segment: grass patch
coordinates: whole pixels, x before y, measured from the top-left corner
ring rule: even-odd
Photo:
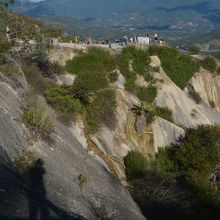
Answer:
[[[80,54],[74,58],[70,61],[67,62],[66,67],[68,71],[79,76],[79,75],[87,73],[93,74],[91,73],[101,73],[105,74],[105,73],[113,71],[115,69],[116,65],[115,57],[112,55],[107,51],[100,48],[89,48],[87,52],[82,54]]]
[[[192,77],[194,73],[199,71],[199,66],[198,62],[194,61],[191,57],[187,55],[183,55],[175,49],[173,48],[162,46],[156,46],[158,45],[149,47],[149,54],[158,56],[160,58],[162,67],[166,73],[171,79],[174,83],[182,89],[184,89],[188,82]]]
[[[147,73],[143,76],[145,77],[145,81],[150,82],[154,82],[155,79],[154,78],[152,74],[148,73]]]
[[[36,105],[26,110],[23,115],[23,119],[26,125],[36,130],[41,133],[46,135],[50,135],[54,130],[53,122],[53,118],[50,115],[48,111],[43,108],[40,108],[40,107]]]
[[[154,111],[155,115],[156,115],[172,123],[174,122],[173,118],[173,114],[171,110],[167,107],[156,107],[155,109],[155,113]]]
[[[21,75],[20,69],[16,66],[12,64],[4,64],[0,66],[0,71],[2,72],[6,75],[11,79],[14,80],[19,76]]]
[[[2,64],[6,61],[6,57],[8,53],[10,48],[11,48],[12,45],[11,44],[5,37],[1,35],[1,32],[0,35],[0,64]],[[4,29],[3,33],[5,33],[5,27],[4,25]],[[1,27],[1,23],[0,25]]]
[[[218,219],[220,203],[220,187],[218,182],[213,183],[209,176],[214,173],[220,175],[216,169],[219,163],[219,154],[220,150],[219,145],[219,127],[213,126],[198,126],[200,127],[187,129],[185,135],[179,138],[177,144],[160,149],[154,160],[150,164],[150,166],[144,166],[144,162],[143,155],[129,155],[126,165],[126,171],[127,178],[132,185],[131,189],[131,193],[139,206],[146,216],[150,215],[152,219],[157,219],[164,215],[169,219]],[[183,202],[184,197],[184,206],[182,206]]]
[[[87,113],[87,117],[88,129],[90,133],[94,133],[98,129],[98,125],[99,125],[104,122],[107,117],[110,117],[114,115],[114,111],[116,107],[116,96],[114,91],[109,89],[107,90],[103,90],[96,94],[92,102],[86,107]]]
[[[70,87],[66,86],[58,86],[56,87],[55,87],[48,89],[44,92],[44,96],[49,104],[54,107],[58,114],[59,118],[62,122],[67,123],[72,120],[73,120],[75,115],[79,113],[83,113],[84,111],[84,109],[79,99],[75,98],[71,93]]]
[[[174,163],[174,162],[170,160],[170,152],[165,148],[160,148],[157,154],[156,155],[155,159],[151,162],[151,169],[159,173],[164,172],[171,172],[175,170]]]
[[[110,72],[108,75],[108,76],[110,83],[113,83],[117,81],[118,79],[118,75],[117,71],[112,71],[114,72]]]
[[[188,51],[192,54],[195,55],[199,53],[199,48],[197,46],[193,45],[194,46],[189,47]]]
[[[151,84],[146,88],[142,88],[144,87],[138,88],[138,90],[137,95],[140,100],[146,102],[148,104],[152,104],[154,101],[157,95],[157,87]]]
[[[160,67],[158,66],[154,66],[156,67],[152,67],[152,71],[155,72],[160,72]]]
[[[33,64],[25,63],[22,65],[22,69],[25,75],[25,77],[27,81],[32,88],[36,93],[42,93],[47,89],[53,86],[54,86],[54,82],[50,79],[46,77],[44,77],[43,73],[36,64],[32,63]]]
[[[115,92],[110,89],[109,83],[116,82],[118,75],[116,71],[114,71],[116,68],[116,60],[114,55],[112,55],[106,50],[99,48],[89,48],[86,53],[81,53],[77,56],[67,63],[66,67],[68,71],[77,75],[75,82],[72,86],[61,86],[49,89],[44,92],[44,95],[48,103],[52,105],[61,117],[62,121],[67,122],[73,119],[76,114],[85,112],[88,127],[88,131],[92,133],[96,131],[101,123],[105,122],[105,118],[111,118],[114,114],[114,110],[116,106],[116,99]]]
[[[124,85],[126,90],[129,92],[134,93],[135,93],[136,89],[137,91],[137,86],[135,82],[136,82],[136,74],[130,73],[130,75],[126,77],[125,85]]]
[[[205,69],[213,73],[215,73],[216,67],[217,69],[217,64],[216,60],[212,57],[210,56],[208,56],[204,58],[201,62],[201,66]]]
[[[105,74],[98,72],[88,73],[84,72],[86,73],[81,73],[80,76],[77,77],[74,83],[74,88],[79,89],[81,89],[89,93],[92,93],[97,91],[101,89],[104,89],[108,87],[108,82],[107,78]]]
[[[128,180],[131,180],[142,177],[143,176],[146,169],[146,160],[144,156],[138,151],[130,151],[124,158],[124,162],[125,166],[126,176]]]
[[[141,75],[145,73],[148,66],[150,62],[150,58],[147,50],[138,49],[134,46],[128,46],[123,49],[118,60],[119,69],[120,69],[123,75],[124,71],[122,70],[127,70],[129,67],[129,62],[132,61],[132,67],[134,71],[135,72]],[[126,68],[122,66],[124,66],[125,64]],[[126,76],[126,73],[125,74]]]
[[[201,95],[200,97],[199,93],[194,90],[190,90],[188,93],[189,97],[194,100],[196,104],[201,104],[202,100]]]
[[[137,48],[133,46],[129,46],[125,48],[124,48],[121,53],[117,58],[117,65],[120,71],[125,78],[126,80],[125,84],[125,88],[126,90],[135,94],[137,92],[138,88],[136,84],[135,85],[136,78],[136,74],[144,75],[146,72],[150,62],[150,58],[147,50],[142,50]],[[130,64],[132,68],[128,68]]]
[[[215,106],[216,106],[214,101],[210,100],[209,101],[209,105],[213,108],[215,108]]]
[[[14,159],[14,163],[15,167],[19,172],[22,176],[24,176],[28,174],[28,172],[36,166],[36,162],[37,160],[33,153],[34,152],[28,151],[24,151],[22,156],[20,156]]]
[[[217,67],[216,72],[217,75],[220,75],[220,67]]]

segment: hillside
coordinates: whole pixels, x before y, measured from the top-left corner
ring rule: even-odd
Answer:
[[[202,34],[211,30],[219,26],[220,22],[219,12],[220,8],[219,1],[213,0],[206,2],[201,0],[187,1],[161,1],[163,0],[156,1],[150,0],[146,1],[138,0],[134,1],[130,0],[124,0],[118,1],[114,0],[110,1],[105,0],[103,1],[97,0],[93,1],[85,0],[67,0],[63,1],[59,0],[48,0],[35,3],[22,1],[17,4],[16,10],[20,11],[28,15],[44,18],[49,16],[54,18],[56,21],[56,17],[67,17],[61,21],[65,25],[70,24],[69,19],[75,18],[85,22],[85,25],[91,25],[103,28],[112,28],[113,32],[117,28],[121,36],[125,31],[131,31],[134,33],[143,33],[147,31],[158,31],[171,39],[181,38],[197,34]],[[81,30],[74,26],[70,31],[84,33],[79,31]]]
[[[212,31],[202,35],[191,37],[176,42],[176,44],[181,45],[184,47],[190,47],[191,45],[195,45],[199,47],[201,51],[205,53],[209,53],[219,57],[220,49],[220,29],[219,28],[212,30]]]
[[[33,219],[37,217],[44,219],[123,219],[135,220],[148,219],[182,220],[187,219],[218,219],[220,207],[219,169],[220,115],[220,61],[212,57],[204,57],[184,55],[172,47],[153,45],[147,47],[137,44],[126,45],[119,51],[104,45],[93,46],[80,44],[68,44],[50,41],[51,37],[59,36],[61,30],[25,16],[16,15],[2,9],[1,13],[7,19],[1,24],[0,41],[0,176],[0,219]],[[6,37],[4,30],[5,24],[10,23],[10,27],[14,31],[13,21],[19,21],[19,31]]]

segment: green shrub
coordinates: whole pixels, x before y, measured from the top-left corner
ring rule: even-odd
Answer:
[[[147,124],[151,124],[155,119],[155,113],[152,111],[148,111],[146,115],[146,120]]]
[[[58,63],[57,62],[51,63],[53,62],[48,62],[48,70],[49,74],[47,75],[57,75],[64,74],[65,70],[63,66],[62,66]]]
[[[87,113],[87,118],[88,128],[89,132],[93,133],[93,132],[97,131],[99,125],[105,121],[106,117],[109,117],[114,115],[114,111],[116,107],[116,98],[115,93],[114,91],[109,89],[110,90],[104,90],[95,95],[94,100],[86,107]]]
[[[125,48],[124,48],[121,53],[116,59],[118,68],[123,76],[124,76],[126,80],[125,83],[125,88],[126,90],[135,94],[138,89],[136,84],[135,83],[136,79],[136,75],[137,73],[141,75],[143,75],[148,67],[150,62],[150,58],[147,50],[142,50],[137,48],[133,46],[129,46]],[[133,71],[132,72],[130,68],[129,67],[130,62],[131,63]]]
[[[155,119],[154,116],[155,116],[154,112],[144,105],[144,103],[141,103],[141,105],[133,105],[133,108],[131,110],[136,116],[142,114],[140,113],[144,113],[145,115],[146,120],[147,124],[151,124],[154,120]]]
[[[10,79],[15,80],[19,75],[20,77],[21,73],[19,69],[19,68],[12,64],[4,64],[0,66],[0,71],[7,75]]]
[[[75,98],[70,92],[70,88],[67,86],[58,86],[46,90],[44,93],[44,95],[48,103],[54,107],[57,112],[60,119],[61,120],[65,123],[68,123],[69,121],[74,119],[74,116],[79,113],[83,113],[84,109],[79,99]]]
[[[201,62],[202,67],[207,70],[213,73],[214,73],[217,67],[217,65],[216,61],[213,57],[209,56],[208,56],[204,58]]]
[[[179,171],[183,171],[188,178],[195,178],[195,173],[199,174],[204,177],[208,180],[209,176],[213,171],[219,160],[219,149],[217,145],[219,138],[220,131],[219,127],[211,126],[200,126],[196,129],[191,128],[186,131],[184,138],[180,138],[177,145],[173,149],[172,155],[172,159],[178,168]]]
[[[121,65],[120,61],[124,62],[121,64],[126,65],[127,65],[127,69],[129,65],[130,60],[131,62],[132,60],[132,66],[133,70],[137,73],[142,74],[146,71],[146,69],[148,66],[150,62],[150,58],[147,50],[139,49],[138,49],[134,46],[130,46],[126,47],[122,50],[119,61],[119,68]]]
[[[48,111],[47,110],[36,105],[33,105],[33,106],[26,110],[23,115],[23,119],[26,125],[31,127],[31,128],[35,129],[39,132],[43,134],[47,135],[51,134],[54,130],[53,122],[53,118],[50,116]]]
[[[105,50],[100,48],[89,48],[87,52],[82,54],[80,54],[74,58],[70,61],[68,61],[66,67],[68,71],[79,76],[79,75],[87,73],[91,74],[96,73],[100,73],[105,74],[106,72],[110,72],[114,70],[116,66],[115,57]]]
[[[108,77],[111,83],[113,83],[117,81],[118,79],[118,75],[117,71],[114,71],[110,73],[109,72]]]
[[[152,165],[153,170],[155,170],[157,172],[171,172],[175,170],[174,164],[172,160],[170,159],[169,150],[168,150],[164,148],[160,148],[157,154],[156,155],[155,159],[153,160],[151,165]]]
[[[209,100],[209,105],[213,108],[215,108],[215,102],[211,100]]]
[[[196,46],[192,46],[189,48],[189,52],[192,54],[198,54],[199,52],[199,48]]]
[[[152,71],[155,72],[160,72],[160,67],[158,66],[156,66],[152,68]]]
[[[186,130],[186,134],[178,139],[177,143],[160,150],[151,164],[152,170],[146,170],[146,172],[142,172],[142,164],[138,166],[141,174],[136,177],[133,174],[140,172],[132,172],[134,169],[125,170],[130,174],[131,172],[130,184],[132,183],[131,192],[135,200],[142,210],[147,215],[155,219],[165,216],[169,219],[218,219],[220,203],[220,190],[218,182],[214,185],[209,182],[210,175],[219,164],[219,155],[220,151],[219,147],[220,135],[220,128],[215,126],[199,126],[199,127]],[[181,209],[183,209],[182,216],[179,215],[179,208],[183,203],[183,197],[184,199],[184,205]],[[132,161],[128,167],[136,167]],[[139,179],[134,179],[134,178],[142,177]],[[135,162],[140,160],[136,159]]]
[[[125,89],[129,92],[135,93],[136,89],[137,91],[136,78],[136,74],[131,73],[130,75],[126,77],[125,85]]]
[[[220,139],[220,128],[215,126],[211,126],[203,125],[196,128],[190,128],[186,130],[186,134],[178,139],[176,144],[166,148],[160,150],[156,156],[155,160],[153,163],[153,167],[160,171],[168,172],[173,171],[183,172],[187,178],[194,178],[199,175],[205,177],[206,175],[207,181],[209,176],[212,172],[215,167],[218,163],[219,155],[218,156],[219,148],[217,144]]]
[[[138,92],[137,95],[140,100],[145,102],[149,104],[152,104],[154,101],[157,95],[157,87],[153,85],[150,85],[146,88],[138,88]]]
[[[1,33],[0,35],[0,64],[4,63],[6,58],[6,54],[7,55],[10,48],[11,48],[11,44],[5,37],[1,36]]]
[[[195,72],[199,71],[199,63],[193,60],[191,56],[183,55],[175,49],[173,48],[163,46],[159,46],[155,45],[156,46],[150,46],[149,49],[149,54],[158,56],[160,58],[162,67],[166,73],[171,79],[174,83],[182,89],[184,89],[190,79],[191,79]]]
[[[77,77],[74,83],[74,87],[77,89],[82,89],[87,92],[89,93],[98,91],[98,90],[107,88],[108,86],[108,81],[106,75],[105,75],[102,73],[95,72],[91,73],[88,73],[84,72],[86,73],[81,73],[80,76]]]
[[[23,151],[23,155],[16,158],[15,157],[14,163],[15,167],[19,172],[22,176],[25,175],[27,175],[30,170],[36,166],[36,158],[33,153],[34,152],[29,151],[25,151],[24,153]]]
[[[7,52],[10,48],[11,47],[11,43],[3,36],[0,35],[0,50],[1,48],[0,52],[3,53]]]
[[[50,79],[46,77],[43,76],[43,73],[36,64],[33,64],[25,63],[22,65],[22,69],[25,75],[25,77],[27,81],[31,86],[36,93],[42,93],[47,89],[53,86],[54,86],[54,82]]]
[[[126,176],[128,180],[132,180],[136,178],[140,178],[143,177],[146,167],[146,160],[144,156],[138,151],[130,151],[124,158],[124,162],[125,166]]]
[[[220,74],[220,67],[217,67],[216,72],[219,76]]]
[[[156,107],[155,110],[155,115],[156,115],[164,119],[173,123],[174,119],[173,121],[173,114],[171,110],[167,107]]]
[[[190,90],[188,93],[189,97],[194,100],[196,104],[200,104],[202,101],[202,99],[198,92],[197,92],[194,90]]]
[[[153,82],[155,80],[153,76],[151,75],[153,74],[147,73],[143,76],[145,76],[145,81],[149,82]]]

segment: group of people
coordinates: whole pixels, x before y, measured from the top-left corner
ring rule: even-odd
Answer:
[[[132,37],[128,37],[127,35],[123,36],[123,38],[115,41],[117,42],[115,43],[122,43],[124,45],[128,45],[128,43],[141,44],[148,44],[155,43],[162,44],[166,44],[166,43],[163,39],[158,37],[159,36],[158,33],[155,33],[152,37],[149,33],[147,34],[145,35],[147,36],[141,36],[137,34]]]
[[[159,38],[159,34],[157,33],[150,35],[150,33],[149,33],[145,35],[147,36],[141,36],[137,34],[133,35],[135,36],[129,37],[128,35],[124,35],[122,38],[115,40],[115,43],[122,44],[120,45],[125,46],[132,43],[133,44],[160,44],[164,45],[167,43],[161,38]],[[109,47],[111,47],[112,41],[110,37],[108,36],[105,38],[101,38],[103,37],[99,36],[97,41],[95,41],[92,43],[99,44],[109,44]]]

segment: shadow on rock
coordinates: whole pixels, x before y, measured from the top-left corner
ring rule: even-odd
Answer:
[[[34,219],[43,220],[49,219],[56,220],[60,219],[69,220],[84,220],[85,218],[76,214],[68,212],[58,207],[51,202],[46,198],[46,190],[44,184],[44,177],[46,174],[43,161],[42,159],[37,159],[35,166],[29,170],[28,177],[27,179],[22,177],[13,166],[13,165],[9,160],[5,160],[4,155],[2,155],[0,150],[0,220],[14,219],[19,220],[36,220]]]

